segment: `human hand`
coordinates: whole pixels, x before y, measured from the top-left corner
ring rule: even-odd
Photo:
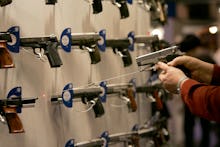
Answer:
[[[182,80],[180,79],[184,79],[186,76],[180,69],[170,66],[162,62],[158,62],[157,66],[156,64],[157,69],[161,69],[162,71],[159,76],[159,78],[163,84],[164,88],[168,90],[169,92],[174,93],[178,93],[177,89],[179,85],[180,87],[181,85],[181,83],[178,83]]]
[[[170,62],[166,64],[170,66],[176,66],[181,65],[188,69],[190,71],[191,77],[192,78],[200,82],[203,82],[209,84],[211,82],[212,76],[214,65],[203,61],[196,58],[189,56],[184,56],[186,55],[177,57]]]

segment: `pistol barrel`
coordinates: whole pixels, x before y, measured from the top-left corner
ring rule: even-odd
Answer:
[[[71,45],[85,45],[85,46],[89,44],[96,44],[97,41],[101,39],[98,33],[92,32],[88,32],[90,33],[77,33],[71,34],[71,39],[72,37],[71,41]]]
[[[151,36],[139,35],[141,36],[135,36],[135,40],[134,38],[136,44],[137,43],[146,43],[144,44],[153,43],[151,42],[159,41],[159,39],[157,35]]]
[[[115,48],[119,47],[124,48],[129,48],[127,47],[131,44],[129,40],[127,39],[107,39],[106,42],[106,46],[109,47]]]

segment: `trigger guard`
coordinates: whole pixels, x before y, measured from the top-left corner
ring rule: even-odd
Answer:
[[[88,100],[86,97],[82,97],[81,100],[83,104],[87,104]]]
[[[39,55],[40,54],[45,55],[43,54],[42,53],[42,48],[35,48],[34,47],[33,51],[35,55]],[[40,52],[39,53],[35,51],[38,49],[39,49]]]

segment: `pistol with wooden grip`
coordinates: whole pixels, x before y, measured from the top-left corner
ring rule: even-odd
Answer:
[[[137,109],[137,104],[135,98],[135,92],[133,86],[133,84],[131,83],[122,83],[118,84],[113,84],[107,85],[107,94],[119,94],[120,98],[122,98],[126,102],[128,109],[129,112],[135,112]]]
[[[21,108],[25,106],[23,105],[30,104],[34,104],[37,99],[37,98],[24,99],[18,98],[12,98],[8,99],[1,99],[0,102],[0,117],[1,117],[0,121],[3,123],[7,123],[9,129],[9,133],[23,133],[24,131],[24,129],[21,121],[18,115],[18,113],[21,113]]]
[[[151,7],[150,11],[152,12],[151,15],[151,17],[152,21],[156,21],[163,25],[166,23],[167,19],[165,7],[165,3],[164,0],[151,0],[150,3]]]
[[[146,11],[150,12],[151,19],[152,23],[157,22],[155,23],[159,23],[163,25],[167,22],[166,6],[166,5],[164,0],[143,0],[138,2],[140,3],[138,4],[142,4],[146,10]]]
[[[137,109],[137,104],[135,98],[135,94],[133,88],[129,86],[126,91],[127,95],[128,99],[129,97],[130,102],[129,106],[128,104],[129,109],[131,112],[135,112]]]
[[[21,97],[22,93],[22,88],[20,87],[16,87],[12,89],[8,92],[7,99],[0,99],[0,122],[4,123],[5,124],[7,123],[9,129],[9,133],[23,133],[24,131],[22,123],[17,113],[21,113],[22,112],[22,108],[27,106],[31,106],[35,103],[38,98],[26,98],[24,99]]]
[[[16,108],[17,107],[3,107],[2,110],[4,115],[6,119],[9,130],[9,133],[23,133],[24,131],[24,129],[21,121],[17,113]]]

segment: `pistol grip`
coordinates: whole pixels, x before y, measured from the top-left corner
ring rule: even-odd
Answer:
[[[132,88],[128,88],[127,91],[127,97],[129,98],[131,107],[131,111],[134,112],[137,110],[137,105],[136,101],[134,97],[134,94]]]
[[[95,64],[101,61],[101,58],[99,50],[96,46],[94,49],[94,51],[90,52],[89,53],[91,60],[91,64]]]
[[[154,97],[156,101],[156,106],[157,110],[162,110],[163,108],[163,103],[159,95],[158,91],[155,91],[154,93]]]
[[[101,98],[94,98],[95,104],[93,107],[94,113],[95,113],[95,117],[99,117],[103,115],[104,115],[105,111],[104,112],[104,108],[100,99]]]
[[[131,145],[133,145],[133,147],[140,147],[140,142],[139,144],[140,137],[137,135],[132,135],[131,138]]]
[[[121,4],[121,7],[119,8],[120,12],[121,19],[123,19],[129,17],[129,13],[128,8],[126,1],[119,4]]]
[[[13,61],[13,60],[6,46],[6,42],[0,42],[0,68],[11,68],[15,67]]]
[[[9,130],[9,133],[23,133],[24,131],[22,123],[18,115],[17,116],[16,107],[4,107],[3,110],[4,111],[8,126]]]
[[[50,65],[52,68],[55,67],[59,67],[63,64],[61,59],[58,53],[57,48],[57,44],[58,46],[57,42],[50,42],[52,43],[48,43],[48,45],[47,45],[45,53],[49,61]]]
[[[163,25],[166,21],[166,18],[164,10],[162,5],[161,2],[157,1],[157,5],[160,11],[160,15],[159,19],[160,17],[160,21]]]
[[[85,104],[89,102],[94,104],[93,107],[92,107],[96,118],[98,117],[102,117],[100,116],[104,115],[105,111],[103,106],[102,103],[102,102],[100,98],[96,96],[95,97],[93,96],[85,95],[83,96],[82,97],[82,102]]]
[[[93,8],[93,14],[97,14],[101,12],[102,12],[103,8],[102,9],[102,4],[101,0],[93,0],[92,6]]]
[[[127,49],[123,49],[125,50],[121,51],[123,55],[122,59],[124,64],[124,67],[130,66],[132,63],[132,59],[130,54],[128,50]]]

